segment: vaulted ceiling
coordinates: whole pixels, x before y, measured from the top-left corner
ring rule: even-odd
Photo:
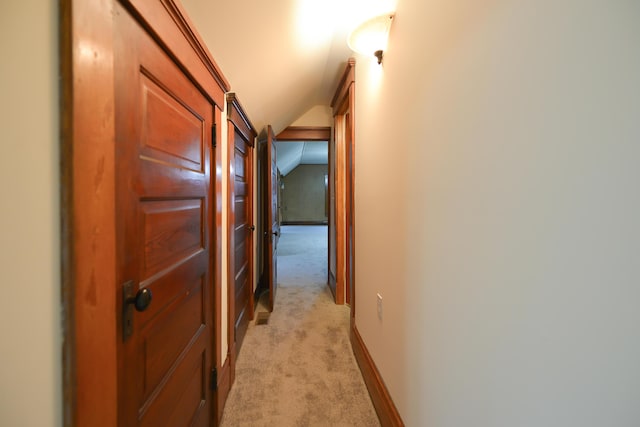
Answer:
[[[285,176],[288,174],[300,164],[328,164],[328,142],[315,141],[311,142],[298,141],[294,142],[286,141],[288,142],[277,142],[277,165],[281,174]]]
[[[231,86],[231,91],[235,92],[258,132],[268,124],[272,125],[275,133],[279,133],[313,106],[329,104],[341,73],[349,57],[354,55],[348,47],[346,41],[349,31],[365,19],[392,10],[396,0],[182,0],[184,7]]]

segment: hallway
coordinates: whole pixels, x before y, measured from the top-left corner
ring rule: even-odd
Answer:
[[[327,271],[327,226],[282,226],[278,249],[278,290],[275,308],[266,325],[256,325],[254,320],[250,325],[237,361],[236,378],[225,407],[221,427],[239,426],[375,426],[379,423],[351,349],[348,332],[349,307],[335,305],[326,283]],[[268,311],[261,302],[255,313]]]

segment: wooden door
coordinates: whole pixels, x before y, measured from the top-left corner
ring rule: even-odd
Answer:
[[[253,165],[252,146],[239,132],[233,131],[233,174],[234,178],[232,198],[233,208],[233,223],[232,247],[234,252],[233,256],[234,310],[235,315],[234,322],[234,339],[237,353],[239,351],[250,320],[253,318],[252,278],[253,264],[253,224],[252,220],[253,214],[253,178],[252,169]]]
[[[267,177],[266,181],[267,185],[266,199],[267,213],[266,217],[268,225],[265,230],[266,248],[268,275],[269,303],[270,309],[273,312],[275,301],[275,297],[277,289],[277,246],[280,234],[280,227],[278,215],[278,181],[277,154],[274,134],[270,125],[268,126],[266,147],[267,159],[267,166],[265,170]]]
[[[126,426],[212,426],[212,396],[210,380],[213,360],[212,348],[213,344],[211,231],[213,200],[211,196],[211,142],[214,117],[214,106],[171,59],[125,10],[116,5],[114,37],[116,140],[116,247],[118,284],[132,284],[132,301],[128,304],[125,297],[118,297],[122,333],[118,350],[119,425]],[[153,295],[146,311],[136,311],[145,304],[143,292],[149,292]]]

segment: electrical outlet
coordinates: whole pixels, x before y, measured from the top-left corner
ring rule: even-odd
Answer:
[[[382,297],[379,292],[378,294],[377,292],[377,309],[378,317],[381,321],[383,318],[383,312]]]

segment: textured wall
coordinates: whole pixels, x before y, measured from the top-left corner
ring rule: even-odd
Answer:
[[[356,83],[356,324],[408,426],[461,427],[640,426],[640,309],[640,267],[640,48],[640,2],[620,0],[522,0],[518,1],[400,0],[382,67],[358,56]],[[376,292],[383,294],[383,321],[377,320]]]
[[[282,212],[284,221],[304,221],[321,222],[327,220],[325,201],[326,194],[325,189],[325,176],[328,172],[327,165],[300,165],[283,178],[284,186],[282,193]]]

